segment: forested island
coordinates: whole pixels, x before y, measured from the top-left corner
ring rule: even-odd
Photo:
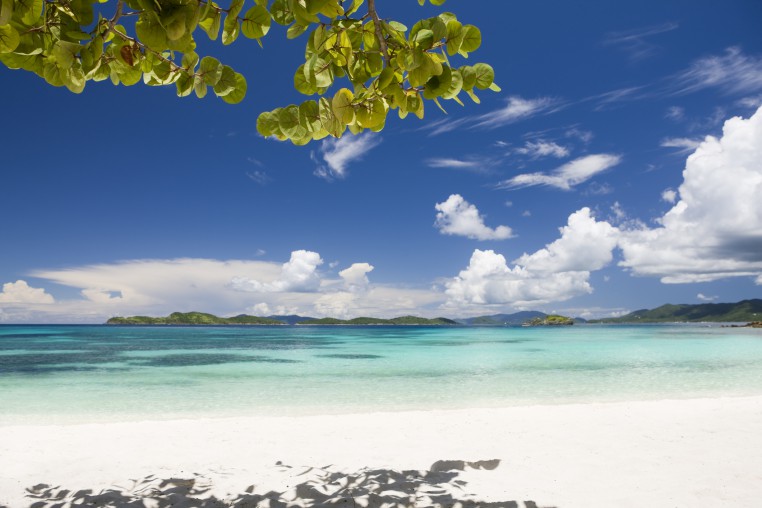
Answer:
[[[383,319],[368,317],[360,317],[348,320],[329,318],[318,319],[314,318],[294,316],[284,316],[284,320],[273,319],[272,317],[260,317],[243,314],[228,318],[220,317],[212,314],[199,312],[176,312],[164,317],[135,316],[127,317],[112,317],[105,323],[109,325],[148,325],[152,326],[165,325],[185,326],[196,325],[218,326],[223,325],[285,325],[289,324],[304,325],[409,325],[430,326],[457,325],[458,323],[453,320],[442,318],[431,319],[414,316],[404,316],[391,319]]]
[[[619,323],[623,324],[646,323],[693,322],[748,322],[759,321],[762,316],[762,299],[751,299],[733,303],[680,304],[668,304],[653,309],[642,309],[617,318],[608,318],[588,321],[592,323]]]

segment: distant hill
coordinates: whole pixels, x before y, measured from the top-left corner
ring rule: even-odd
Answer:
[[[111,318],[105,323],[111,325],[284,325],[282,321],[242,314],[231,318],[224,318],[216,316],[212,314],[197,312],[191,312],[185,313],[175,312],[166,317],[150,317],[146,316],[116,317]]]
[[[300,322],[310,320],[316,319],[317,318],[307,316],[291,315],[271,315],[266,318],[284,323],[290,325],[294,325]]]
[[[538,318],[546,318],[547,314],[536,311],[522,311],[511,314],[498,314],[458,319],[456,321],[461,324],[477,326],[492,326],[521,325],[528,321]]]
[[[736,322],[759,321],[762,316],[762,299],[752,299],[734,303],[681,304],[667,304],[650,310],[646,309],[638,310],[627,315],[615,318],[608,318],[597,320],[590,320],[589,323],[649,323],[672,322]]]
[[[348,320],[344,320],[333,318],[311,319],[296,323],[302,325],[429,325],[441,326],[458,325],[456,321],[445,318],[438,318],[430,319],[413,316],[404,316],[391,319],[385,319],[366,317],[360,317]]]

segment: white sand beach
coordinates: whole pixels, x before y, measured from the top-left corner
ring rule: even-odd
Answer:
[[[762,397],[654,401],[323,416],[237,418],[43,426],[28,425],[0,427],[0,504],[12,507],[110,501],[114,507],[139,500],[146,506],[282,506],[459,506],[498,506],[578,508],[611,507],[758,507],[762,494]]]

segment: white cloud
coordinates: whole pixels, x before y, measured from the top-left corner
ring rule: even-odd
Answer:
[[[714,301],[718,299],[718,296],[707,296],[701,293],[697,293],[697,298],[702,301],[709,302]]]
[[[576,127],[573,127],[566,130],[564,134],[567,138],[574,138],[579,140],[586,144],[590,143],[594,137],[594,134],[590,131],[582,130]]]
[[[15,282],[10,282],[3,284],[3,288],[0,294],[0,304],[51,304],[55,301],[52,295],[46,293],[44,289],[30,287],[26,281],[22,280],[18,280]]]
[[[343,279],[345,287],[351,291],[365,290],[369,285],[369,281],[367,274],[375,268],[368,263],[353,263],[350,267],[339,272],[339,276]]]
[[[705,57],[697,60],[687,69],[673,77],[673,93],[682,94],[689,93],[708,88],[717,88],[726,93],[753,93],[762,90],[762,58],[743,54],[739,47],[729,47],[723,55]]]
[[[242,313],[269,314],[331,315],[320,311],[329,309],[328,302],[345,302],[340,307],[345,316],[362,314],[383,317],[392,317],[414,313],[433,317],[437,307],[446,297],[438,290],[368,284],[362,287],[371,268],[368,263],[354,263],[339,276],[331,279],[315,270],[321,260],[320,254],[302,250],[293,252],[289,261],[285,263],[256,260],[223,260],[189,258],[158,260],[133,260],[52,270],[36,270],[33,276],[80,290],[80,296],[52,301],[51,295],[41,296],[41,290],[35,290],[34,303],[0,303],[3,322],[18,322],[101,323],[113,316],[139,315],[162,316],[175,311],[202,311],[228,317]],[[245,289],[264,289],[268,291],[255,293],[238,290],[230,282],[236,278]],[[4,298],[9,301],[9,294],[17,294],[24,284],[12,283]],[[349,292],[351,296],[332,296]]]
[[[594,154],[578,158],[559,167],[549,174],[537,172],[517,175],[517,176],[499,183],[497,188],[514,189],[538,185],[545,185],[554,187],[564,190],[570,190],[575,186],[620,163],[622,158],[618,155],[606,154]]]
[[[659,220],[661,227],[651,229],[643,227],[623,233],[620,243],[624,256],[620,265],[630,269],[635,275],[658,276],[664,283],[680,283],[708,281],[735,276],[762,276],[762,160],[762,107],[750,119],[735,117],[725,122],[722,138],[707,137],[687,159],[679,192],[679,201]]]
[[[702,139],[680,138],[665,138],[660,142],[660,146],[666,148],[677,148],[681,149],[676,153],[686,153],[690,152],[694,150],[702,143]]]
[[[553,142],[539,140],[535,142],[530,141],[526,143],[524,147],[517,148],[515,151],[520,154],[527,155],[534,159],[542,157],[552,156],[558,158],[567,157],[570,153],[568,148]]]
[[[534,99],[527,99],[517,96],[513,96],[508,98],[506,105],[504,108],[476,117],[473,127],[478,128],[487,128],[492,129],[519,121],[541,113],[546,113],[556,110],[558,106],[558,100],[548,97],[542,97]]]
[[[503,240],[513,236],[511,228],[501,225],[493,229],[484,224],[484,218],[479,212],[475,205],[471,204],[458,194],[452,194],[445,202],[435,204],[435,209],[438,211],[434,225],[442,234],[463,236],[478,240]]]
[[[264,171],[260,170],[252,171],[246,173],[248,178],[260,185],[264,185],[270,181],[271,179],[268,174]]]
[[[269,282],[263,282],[259,280],[243,277],[233,277],[230,285],[235,289],[241,291],[262,293],[275,292],[313,292],[318,290],[320,286],[320,278],[317,272],[317,267],[324,263],[318,252],[299,250],[291,253],[290,260],[282,265],[281,272],[278,278]]]
[[[312,151],[311,157],[319,164],[315,172],[315,176],[330,180],[334,178],[344,178],[347,173],[347,169],[350,164],[361,159],[372,149],[381,143],[381,138],[377,135],[368,132],[355,135],[346,135],[338,139],[327,138],[320,143],[319,156]]]
[[[567,226],[560,229],[561,237],[544,248],[530,254],[525,254],[514,261],[514,267],[509,267],[505,257],[490,250],[475,250],[467,268],[445,283],[448,300],[445,307],[461,309],[484,305],[511,305],[518,308],[566,300],[574,296],[593,292],[589,282],[590,272],[600,269],[611,261],[613,249],[617,242],[618,230],[606,222],[594,220],[588,208],[584,208],[570,215]]]
[[[745,97],[737,101],[738,105],[746,108],[755,109],[755,110],[761,106],[762,106],[762,94],[757,94],[759,95],[753,96]]]
[[[657,46],[645,39],[649,37],[677,29],[679,24],[672,22],[641,28],[632,30],[607,33],[603,44],[617,46],[627,52],[632,60],[640,60],[647,57],[657,50]]]
[[[260,316],[267,316],[272,314],[271,310],[269,306],[266,302],[261,302],[247,309],[247,312],[253,315]]]
[[[683,107],[676,106],[672,106],[667,109],[665,114],[665,118],[678,122],[684,118],[685,111]]]
[[[429,167],[455,169],[465,170],[477,173],[482,173],[487,171],[498,162],[496,159],[486,158],[488,157],[475,156],[477,157],[468,157],[464,159],[448,158],[428,158],[425,162]]]
[[[676,202],[678,194],[675,190],[671,189],[668,188],[663,191],[661,195],[661,199],[666,202],[674,204]]]

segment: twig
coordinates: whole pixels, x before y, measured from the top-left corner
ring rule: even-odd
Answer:
[[[368,11],[374,24],[375,30],[375,34],[380,46],[386,64],[389,64],[390,60],[388,53],[388,49],[386,41],[383,35],[382,26],[381,22],[378,16],[375,6],[375,0],[368,0]]]

